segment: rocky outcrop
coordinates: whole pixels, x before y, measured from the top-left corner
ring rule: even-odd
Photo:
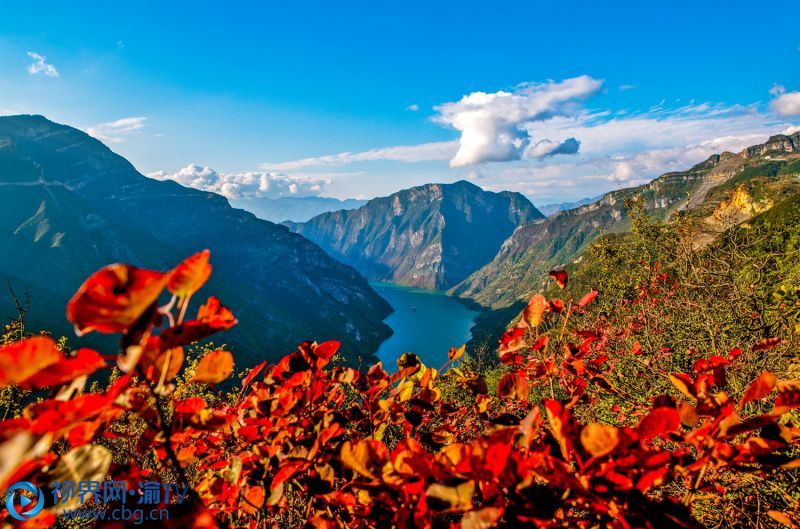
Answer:
[[[311,239],[336,258],[353,266],[369,279],[429,289],[443,289],[455,285],[492,259],[505,239],[520,225],[544,217],[523,195],[509,192],[493,193],[465,181],[450,184],[429,184],[404,190],[386,197],[375,198],[357,210],[325,213],[301,224],[288,223],[291,229]]]
[[[780,154],[796,152],[800,151],[800,130],[790,135],[784,135],[782,134],[771,136],[766,143],[749,147],[741,151],[740,155],[745,158],[749,158],[763,156],[773,153]]]

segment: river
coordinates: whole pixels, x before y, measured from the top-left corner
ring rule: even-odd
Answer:
[[[383,283],[372,283],[373,288],[394,308],[394,312],[384,321],[395,333],[382,344],[376,354],[387,371],[392,372],[396,369],[396,360],[403,352],[412,352],[418,355],[426,365],[438,368],[447,361],[447,354],[450,347],[464,345],[471,337],[471,329],[478,313],[443,292],[435,292]]]

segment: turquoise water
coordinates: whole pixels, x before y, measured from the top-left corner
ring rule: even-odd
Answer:
[[[470,331],[478,312],[469,309],[461,303],[441,292],[434,292],[382,283],[372,283],[373,288],[396,310],[384,321],[395,333],[380,346],[376,354],[383,363],[384,368],[390,372],[396,370],[396,360],[403,352],[412,352],[418,355],[426,365],[438,368],[447,361],[447,354],[451,346],[459,346],[467,342],[471,337]]]

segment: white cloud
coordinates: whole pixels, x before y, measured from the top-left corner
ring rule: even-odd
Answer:
[[[621,108],[590,110],[580,104],[581,98],[589,96],[599,88],[600,82],[587,77],[557,83],[527,84],[509,92],[469,94],[459,101],[438,107],[434,121],[461,131],[460,140],[391,147],[308,158],[261,166],[264,170],[290,172],[311,168],[383,161],[378,173],[369,168],[367,174],[346,184],[357,190],[359,185],[375,193],[387,194],[398,189],[434,180],[449,181],[459,178],[479,179],[482,186],[496,190],[509,189],[523,192],[540,201],[561,201],[593,196],[623,186],[638,185],[668,171],[685,170],[713,154],[728,150],[736,152],[780,132],[791,133],[799,129],[796,119],[784,119],[777,111],[790,112],[791,93],[778,86],[773,89],[773,111],[767,111],[763,104],[727,105],[691,101],[681,107],[672,106],[664,100],[644,111]],[[436,161],[421,168],[393,168],[388,162],[417,162]],[[469,135],[478,136],[484,143],[470,144]],[[448,171],[443,162],[447,160],[456,168]],[[490,160],[505,160],[497,164],[480,164]]]
[[[525,160],[502,166],[487,166],[483,175],[492,190],[508,189],[522,192],[542,203],[596,195],[616,188],[640,185],[665,172],[685,170],[714,154],[726,151],[737,152],[748,146],[760,143],[779,131],[792,131],[794,127],[754,107],[713,105],[704,103],[673,109],[658,107],[643,113],[632,113],[609,118],[608,113],[585,113],[571,118],[559,118],[531,125],[530,135],[538,136],[563,137],[568,134],[581,140],[581,152],[574,157]]]
[[[441,160],[449,159],[457,151],[458,143],[454,141],[449,142],[435,142],[417,145],[382,148],[359,152],[347,152],[317,157],[311,157],[293,161],[274,163],[264,163],[261,167],[266,170],[281,171],[291,171],[297,169],[309,167],[338,166],[358,162],[385,160],[405,162],[415,162]]]
[[[584,75],[559,82],[527,83],[519,86],[512,92],[500,91],[492,93],[474,92],[464,96],[461,100],[440,105],[435,108],[439,114],[433,118],[435,122],[454,128],[461,133],[459,150],[450,161],[450,167],[473,165],[485,162],[520,160],[532,139],[526,125],[535,122],[547,121],[559,116],[575,115],[580,109],[578,102],[597,93],[603,82]]]
[[[229,173],[220,173],[208,167],[195,164],[191,164],[173,173],[159,171],[146,175],[157,180],[173,180],[185,186],[205,191],[217,193],[229,198],[244,198],[319,195],[331,181],[330,177],[316,176],[291,176],[281,173],[259,172]]]
[[[110,122],[99,124],[86,129],[87,134],[106,143],[118,144],[124,142],[124,136],[145,127],[146,117],[129,117]]]
[[[631,84],[624,84],[619,86],[619,91],[622,92],[630,90],[638,88],[636,87],[638,86]]]
[[[770,108],[778,114],[784,116],[793,116],[800,115],[800,91],[786,92],[782,90],[774,100],[770,104]]]
[[[419,108],[418,104],[412,104],[407,107],[406,106],[406,110],[415,112],[419,110]]]
[[[35,61],[28,66],[27,70],[29,74],[34,75],[41,73],[47,76],[54,77],[58,77],[59,73],[53,65],[46,62],[46,57],[34,52],[29,51],[27,55]]]

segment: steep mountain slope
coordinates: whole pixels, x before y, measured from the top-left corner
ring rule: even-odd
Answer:
[[[285,196],[287,197],[271,198],[266,197],[229,199],[233,207],[244,209],[251,212],[261,219],[278,223],[286,221],[295,222],[304,222],[320,214],[331,211],[355,209],[365,204],[366,200],[349,199],[343,200],[327,197],[309,196],[303,197]]]
[[[724,200],[731,200],[735,185],[763,173],[764,169],[754,169],[766,163],[790,163],[800,153],[800,132],[790,136],[782,135],[773,136],[764,144],[748,148],[737,154],[727,153],[713,156],[687,171],[668,173],[642,186],[608,193],[597,202],[557,213],[547,219],[532,222],[520,227],[503,244],[501,249],[492,261],[453,289],[452,293],[471,298],[485,306],[496,308],[509,306],[538,288],[551,267],[569,263],[578,258],[600,234],[628,231],[630,225],[625,206],[625,197],[639,197],[647,214],[656,219],[664,219],[677,212],[694,211],[700,208],[710,208],[708,214]]]
[[[249,213],[231,207],[223,197],[144,177],[131,164],[101,143],[72,127],[55,124],[40,116],[0,116],[0,279],[8,278],[18,291],[29,289],[33,297],[32,325],[52,328],[63,321],[57,332],[67,332],[63,306],[85,277],[99,267],[118,260],[161,270],[172,266],[182,258],[206,247],[211,250],[214,273],[205,291],[216,294],[237,313],[243,323],[227,337],[244,366],[264,357],[277,357],[303,339],[343,336],[346,354],[369,356],[391,331],[381,322],[391,309],[355,270],[332,259],[313,243],[281,226],[260,220]],[[7,290],[1,290],[0,303],[10,312]]]
[[[454,285],[492,259],[504,241],[519,224],[544,217],[522,194],[507,192],[488,192],[464,180],[451,184],[429,184],[401,191],[386,197],[373,199],[357,210],[324,213],[305,223],[289,224],[292,230],[302,234],[318,244],[336,258],[353,266],[369,279],[377,280],[430,289],[443,289]]]

